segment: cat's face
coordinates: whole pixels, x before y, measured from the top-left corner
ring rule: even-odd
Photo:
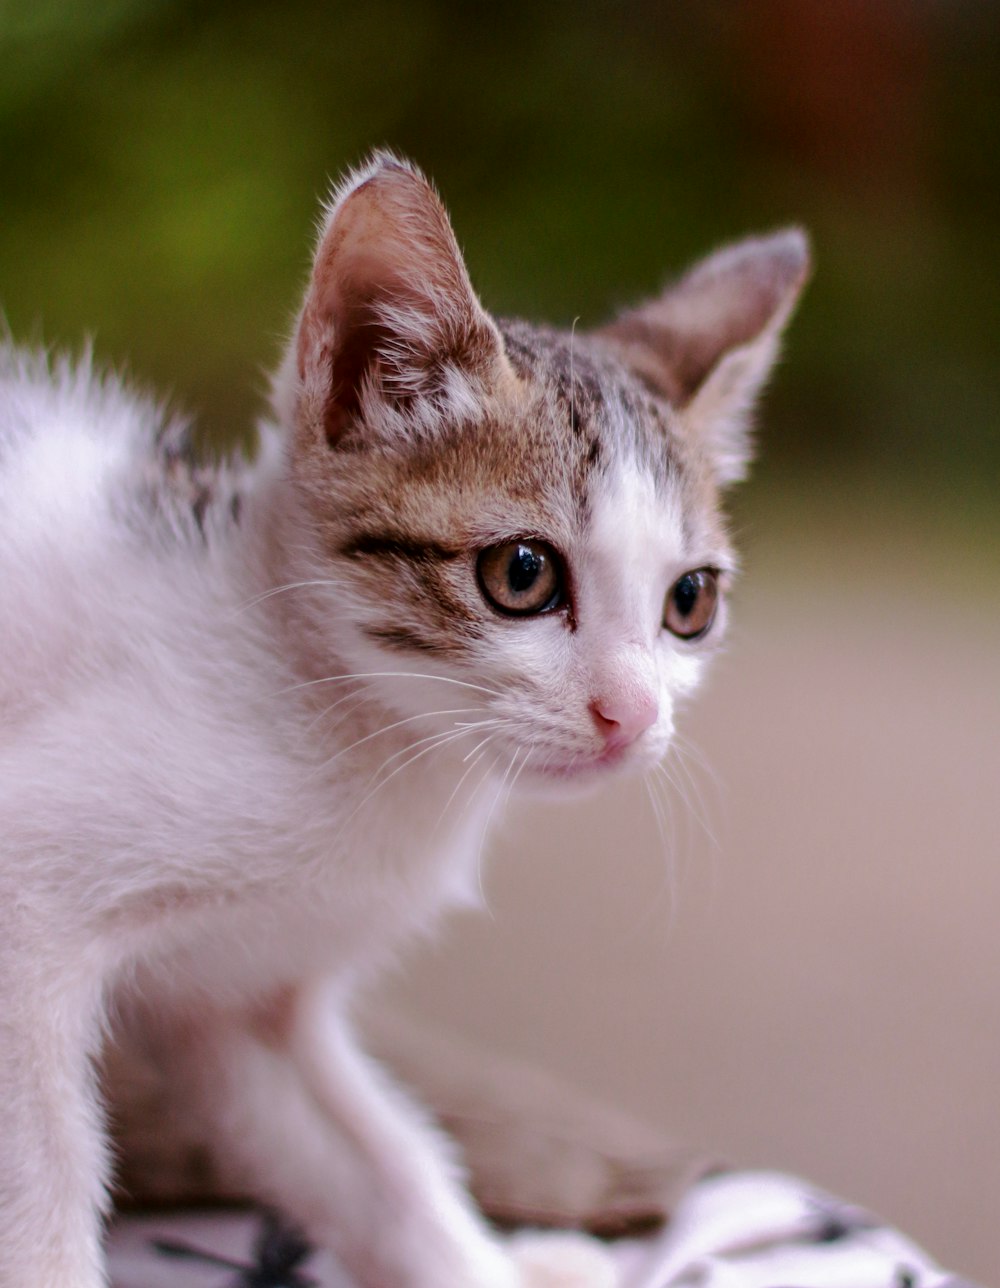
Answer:
[[[706,657],[721,640],[732,557],[717,503],[720,486],[738,474],[746,457],[741,416],[773,355],[776,331],[804,274],[804,248],[795,234],[760,244],[750,270],[742,257],[727,270],[723,293],[750,295],[750,309],[719,306],[718,263],[709,260],[709,286],[688,283],[698,355],[687,352],[673,313],[633,314],[599,335],[571,335],[489,320],[474,297],[441,207],[418,174],[383,159],[349,185],[332,208],[278,404],[295,426],[294,470],[314,519],[324,576],[331,584],[329,632],[337,654],[424,743],[532,783],[586,783],[620,767],[649,767],[667,751],[676,701],[694,689]],[[773,299],[761,304],[762,276]]]

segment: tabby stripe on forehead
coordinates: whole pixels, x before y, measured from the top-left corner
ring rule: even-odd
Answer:
[[[341,553],[348,558],[372,557],[399,560],[423,564],[450,561],[460,557],[463,552],[460,548],[449,547],[435,542],[414,540],[398,534],[375,534],[369,533],[352,538],[341,547]]]

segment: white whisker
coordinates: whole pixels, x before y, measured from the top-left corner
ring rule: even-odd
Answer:
[[[416,748],[436,739],[451,741],[467,733],[473,732],[476,726],[464,727],[454,725],[449,729],[433,733],[408,744],[385,758],[373,776],[373,779],[383,772],[394,761]],[[487,724],[492,722],[484,721],[478,723]],[[448,714],[442,712],[436,714]]]
[[[489,744],[495,735],[491,733],[481,740],[474,749],[463,758],[463,763],[469,762],[460,777],[444,805],[435,826],[440,826],[448,810],[459,793],[463,785],[482,759]],[[487,780],[485,775],[480,785]],[[472,792],[473,797],[478,788]]]
[[[425,713],[420,713],[399,719],[385,726],[381,726],[337,751],[323,762],[313,773],[324,773],[330,766],[343,756],[369,742],[394,730],[418,721],[430,719],[437,717],[459,714],[463,715],[468,714],[467,709],[442,710]]]
[[[438,821],[440,823],[465,782],[483,761],[491,744],[497,735],[497,730],[509,724],[508,720],[482,721],[481,725],[493,724],[496,728],[478,743],[463,759],[467,766],[448,799]],[[494,772],[497,761],[495,756],[492,763],[486,767],[478,783],[471,789],[465,807],[467,811],[471,811],[476,795],[486,784]],[[480,840],[480,846],[489,822],[487,817]],[[482,886],[480,881],[480,892],[483,896]]]
[[[342,713],[335,727],[338,727],[353,716],[368,700],[367,692],[371,689],[371,685],[362,685],[345,694],[334,702],[323,708],[316,714],[306,727],[306,731],[310,732],[332,712],[345,703],[353,701],[353,705]]]
[[[714,791],[718,794],[718,781],[700,753],[689,743],[675,736],[671,749],[673,762],[680,777],[675,776],[671,778],[694,819],[716,852],[721,851],[721,846],[709,820],[718,814],[718,810],[708,807],[698,779],[691,769],[691,760],[707,776]],[[666,764],[663,772],[668,772]]]
[[[643,784],[656,826],[661,845],[661,878],[656,892],[639,923],[645,927],[651,920],[657,919],[664,900],[667,904],[666,931],[670,934],[675,923],[677,901],[674,816],[668,802],[660,795],[661,777],[661,767],[657,765],[643,777]]]
[[[315,579],[288,583],[274,587],[243,602],[233,611],[241,613],[272,597],[297,589],[316,587],[337,588],[337,583],[330,579]]]
[[[372,671],[368,672],[336,674],[298,683],[278,691],[273,696],[280,696],[315,686],[352,680],[364,680],[384,678],[401,678],[436,681],[484,693],[492,697],[501,698],[505,695],[499,690],[453,677],[406,671]]]
[[[488,908],[482,877],[482,860],[485,843],[495,811],[504,793],[507,782],[517,760],[522,754],[527,758],[527,752],[519,748],[514,751],[509,764],[501,779],[496,792],[487,811],[480,833],[475,865],[477,876],[477,883],[484,906]]]
[[[387,775],[376,782],[374,786],[361,800],[345,821],[346,826],[357,814],[383,787],[400,773],[428,753],[459,739],[467,734],[466,730],[450,730],[427,737],[409,745],[404,751],[412,752],[414,748],[426,743],[421,749],[400,764]],[[369,781],[375,780],[389,762],[401,753],[396,754],[383,763]]]
[[[520,776],[527,764],[530,752],[526,748],[524,754],[524,758],[514,774],[506,790],[505,803],[509,800],[515,789]]]
[[[456,726],[471,731],[476,731],[487,727],[492,726],[496,729],[502,728],[507,722],[500,718],[476,722],[473,724],[461,723]],[[491,734],[464,756],[463,761],[467,761],[487,742],[494,736]]]

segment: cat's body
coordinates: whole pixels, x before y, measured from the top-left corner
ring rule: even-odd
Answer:
[[[744,457],[742,421],[806,271],[802,236],[790,233],[721,253],[656,303],[592,338],[494,324],[476,303],[441,207],[416,172],[383,157],[344,185],[331,207],[295,340],[275,385],[276,424],[252,470],[203,472],[186,459],[182,432],[151,405],[90,371],[6,350],[0,363],[0,1287],[95,1288],[102,1282],[99,1215],[109,1168],[90,1067],[109,1019],[132,1026],[203,1122],[206,1140],[242,1180],[332,1246],[362,1288],[513,1288],[550,1279],[486,1233],[454,1178],[446,1147],[353,1046],[349,1002],[384,961],[475,887],[483,834],[515,781],[539,787],[592,782],[619,766],[647,767],[667,750],[673,700],[691,690],[722,621],[714,611],[731,558],[717,506],[718,487],[738,476]],[[601,1266],[574,1268],[567,1250],[567,1281],[598,1282]]]

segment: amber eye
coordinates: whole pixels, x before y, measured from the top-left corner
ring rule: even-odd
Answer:
[[[477,568],[480,587],[486,599],[501,612],[510,615],[528,615],[541,613],[559,606],[564,598],[560,560],[554,549],[545,542],[529,538],[524,538],[486,549],[479,556]]]
[[[666,628],[682,639],[693,639],[706,633],[714,620],[719,598],[718,574],[712,569],[703,568],[685,573],[671,586],[666,598],[663,621]]]

